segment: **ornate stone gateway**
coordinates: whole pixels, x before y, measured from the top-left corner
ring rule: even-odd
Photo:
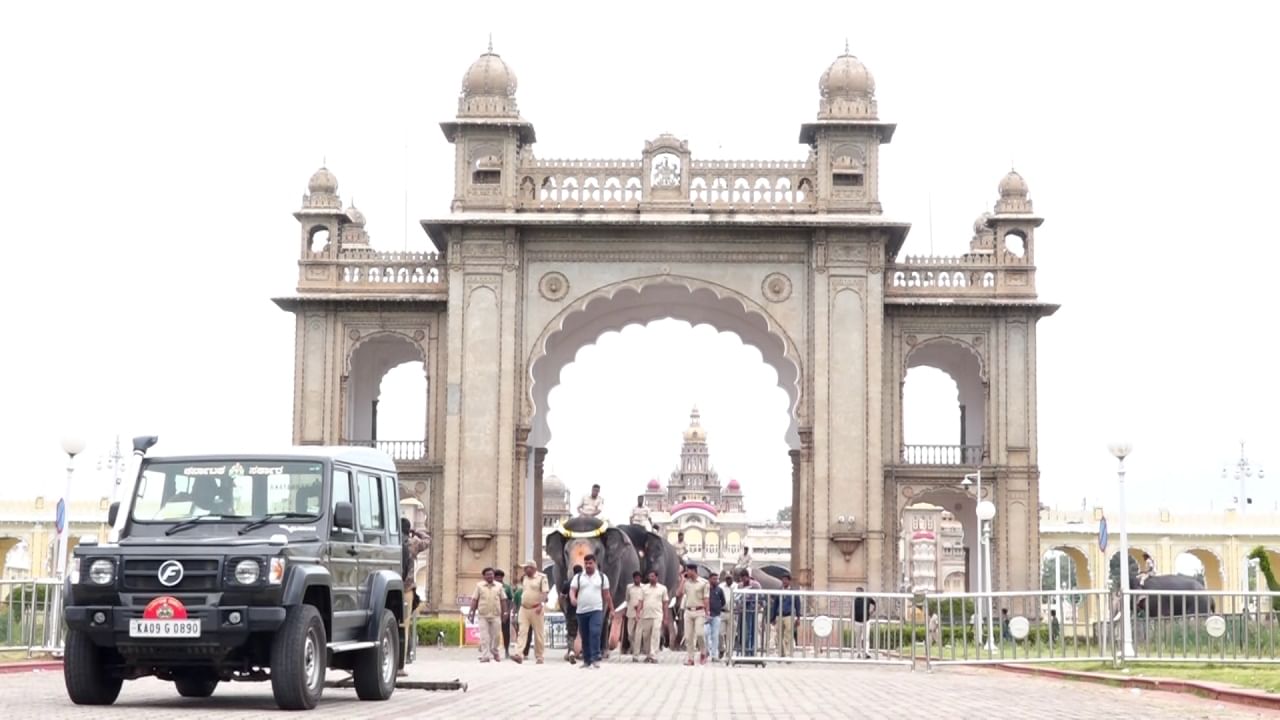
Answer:
[[[540,557],[541,476],[547,441],[547,395],[578,349],[608,330],[667,317],[711,324],[759,348],[791,398],[792,568],[800,584],[820,588],[896,589],[901,583],[897,541],[902,507],[922,500],[942,505],[967,523],[966,540],[972,544],[974,498],[958,486],[963,474],[982,467],[985,492],[996,500],[996,588],[1033,588],[1037,582],[1036,321],[1057,308],[1037,301],[1034,277],[1034,216],[1024,180],[1013,171],[1000,182],[997,205],[975,223],[970,251],[958,257],[899,257],[909,226],[883,217],[878,194],[879,148],[891,139],[896,126],[879,120],[872,76],[855,56],[840,55],[821,77],[818,119],[800,126],[803,160],[761,161],[697,160],[685,141],[665,134],[645,143],[639,159],[550,160],[534,157],[535,128],[516,111],[516,76],[499,56],[488,51],[465,74],[456,118],[441,125],[456,150],[453,214],[422,223],[440,254],[372,250],[360,211],[341,207],[335,177],[325,168],[312,177],[302,206],[298,294],[276,302],[296,315],[294,438],[300,444],[377,443],[400,463],[405,493],[421,500],[434,537],[429,584],[431,606],[447,609],[486,565],[513,568],[525,557]],[[960,445],[904,446],[901,389],[908,367],[936,366],[957,381],[963,419]],[[378,381],[390,366],[423,360],[427,381],[425,439],[391,442],[374,436]]]

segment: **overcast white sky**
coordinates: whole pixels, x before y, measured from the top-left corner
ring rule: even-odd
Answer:
[[[60,434],[76,429],[92,441],[82,467],[90,471],[115,434],[158,433],[163,444],[226,447],[290,442],[293,320],[268,300],[293,291],[299,242],[293,212],[322,157],[367,216],[375,245],[387,249],[424,246],[418,219],[447,213],[454,155],[436,124],[453,116],[462,74],[493,33],[495,49],[518,71],[520,111],[537,126],[541,157],[638,157],[645,140],[667,130],[687,139],[696,158],[799,159],[798,124],[815,118],[818,76],[848,42],[876,76],[881,117],[900,126],[882,157],[881,193],[887,217],[914,223],[905,252],[955,254],[966,250],[973,218],[994,202],[996,183],[1012,164],[1028,179],[1036,209],[1045,219],[1036,247],[1040,296],[1064,307],[1039,325],[1041,500],[1063,507],[1114,500],[1114,464],[1105,442],[1120,435],[1132,442],[1130,507],[1222,505],[1234,494],[1218,477],[1246,439],[1251,457],[1277,472],[1276,283],[1280,254],[1274,213],[1280,152],[1274,3],[1075,3],[1054,5],[950,3],[646,3],[202,3],[7,3],[0,12],[1,202],[7,210],[0,301],[5,323],[1,436],[10,470],[0,496],[52,495],[61,481]],[[645,479],[672,469],[690,404],[700,404],[721,475],[743,481],[752,515],[768,515],[790,499],[784,399],[771,370],[734,336],[668,322],[642,333],[633,328],[583,350],[552,397],[552,468],[577,488],[601,481],[613,507],[630,505]],[[934,391],[907,423],[916,442],[954,426],[922,420],[948,391]],[[1268,509],[1280,499],[1270,478],[1250,491]]]

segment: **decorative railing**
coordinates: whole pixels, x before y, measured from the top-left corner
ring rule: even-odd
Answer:
[[[521,167],[518,191],[518,208],[522,210],[637,210],[646,202],[687,202],[692,211],[733,210],[737,211],[776,212],[808,211],[813,208],[815,175],[812,165],[806,161],[689,161],[687,191],[678,174],[646,184],[642,160],[536,160]]]
[[[884,279],[886,296],[991,296],[996,295],[1035,296],[1034,268],[1026,258],[1008,254],[998,260],[991,254],[976,253],[955,257],[909,256],[885,268]]]
[[[521,169],[521,179],[519,185],[519,208],[528,210],[572,208],[625,209],[637,207],[642,200],[643,188],[642,178],[643,166],[640,160],[536,160]]]
[[[393,460],[412,461],[425,459],[427,455],[427,444],[425,440],[361,440],[343,439],[343,445],[376,448],[388,454]]]
[[[981,463],[983,453],[981,445],[902,445],[901,460],[902,464],[915,465],[977,466]]]
[[[362,248],[356,249],[346,248],[336,257],[323,253],[314,253],[300,262],[299,290],[318,291],[325,290],[338,292],[365,291],[377,292],[384,291],[445,292],[447,288],[446,269],[441,257],[436,253],[420,252],[382,251]]]

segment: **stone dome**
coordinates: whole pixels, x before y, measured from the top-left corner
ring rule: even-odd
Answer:
[[[490,96],[514,97],[517,86],[517,79],[514,72],[491,48],[473,63],[464,75],[462,86],[463,97]]]
[[[555,475],[548,475],[543,481],[543,489],[544,495],[549,495],[553,493],[563,493],[565,490],[565,484]]]
[[[989,232],[988,223],[991,217],[991,213],[984,212],[974,221],[973,228],[974,234],[979,235]]]
[[[647,489],[650,491],[656,491],[661,489],[661,485],[658,479],[654,478],[647,482]]]
[[[362,212],[353,205],[346,209],[345,213],[348,217],[352,225],[363,228],[366,222],[365,217]]]
[[[707,437],[705,429],[700,426],[700,413],[695,405],[690,414],[690,424],[683,434],[684,440],[688,442],[694,441],[705,442]]]
[[[727,485],[727,490],[733,492],[737,492],[741,490],[741,486],[738,480],[732,478]]]
[[[327,193],[331,194],[336,193],[338,186],[338,182],[335,176],[325,167],[320,167],[311,177],[308,183],[308,192],[313,193]]]
[[[1029,190],[1026,182],[1022,176],[1014,170],[1011,170],[1000,182],[998,186],[998,191],[1001,196],[1017,195],[1024,196],[1028,194]]]
[[[874,78],[863,63],[845,49],[845,53],[838,57],[820,77],[820,91],[823,98],[840,97],[867,97],[874,94],[875,87]]]

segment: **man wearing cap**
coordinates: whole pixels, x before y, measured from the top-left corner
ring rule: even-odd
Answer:
[[[658,572],[651,569],[648,574],[648,583],[643,586],[640,609],[640,619],[636,649],[643,645],[647,651],[645,663],[656,663],[656,655],[660,641],[660,626],[667,624],[668,589],[658,582]]]
[[[709,583],[698,575],[696,565],[690,562],[686,567],[686,571],[677,593],[677,598],[682,598],[684,619],[684,635],[687,653],[686,666],[694,665],[698,648],[701,647],[699,662],[705,665],[708,655],[704,633],[709,591]]]
[[[635,570],[632,574],[633,583],[627,587],[625,614],[627,636],[632,656],[632,662],[639,662],[640,650],[641,645],[639,635],[640,608],[643,602],[644,586],[642,580],[642,573]]]
[[[519,628],[516,644],[517,650],[526,645],[531,631],[533,635],[536,664],[543,664],[545,645],[545,605],[549,592],[549,586],[546,576],[537,570],[537,565],[531,560],[526,560],[523,569],[523,575],[520,580],[519,596],[521,599],[518,614],[518,624]],[[523,661],[522,653],[517,652],[512,658],[519,664]]]

